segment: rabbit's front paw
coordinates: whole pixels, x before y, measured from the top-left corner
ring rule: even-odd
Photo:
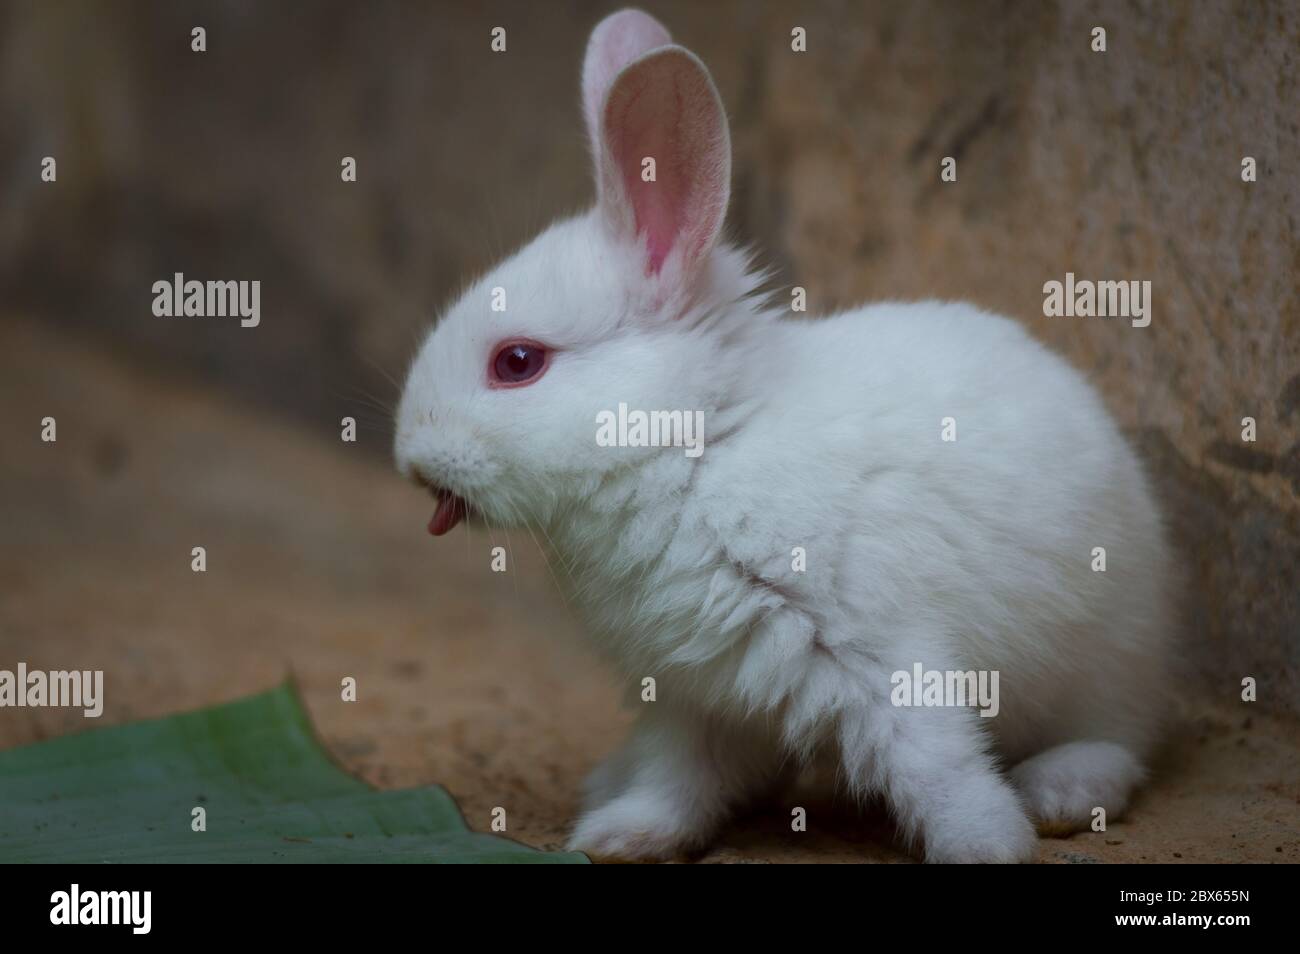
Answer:
[[[669,859],[700,847],[707,841],[709,825],[707,818],[693,817],[688,810],[652,790],[638,789],[620,795],[581,816],[568,843],[569,849],[583,852],[598,860],[646,861]]]
[[[1042,834],[1063,837],[1089,827],[1096,811],[1103,809],[1113,820],[1123,812],[1132,789],[1143,777],[1143,769],[1136,756],[1125,747],[1107,741],[1077,741],[1052,748],[1025,761],[1012,770],[1010,777],[1021,793]]]
[[[1017,800],[1005,786],[990,787],[981,793],[967,792],[962,796],[960,808],[949,806],[926,819],[922,825],[925,844],[925,861],[932,863],[1018,863],[1032,860],[1036,854],[1037,839],[1034,827]]]

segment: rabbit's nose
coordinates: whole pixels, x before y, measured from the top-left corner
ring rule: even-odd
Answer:
[[[399,435],[395,448],[394,459],[395,467],[399,475],[422,487],[429,484],[428,475],[407,442]]]

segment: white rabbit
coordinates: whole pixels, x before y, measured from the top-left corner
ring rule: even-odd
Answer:
[[[657,681],[627,745],[593,774],[571,846],[598,856],[661,859],[704,847],[735,806],[773,781],[783,767],[830,754],[851,793],[883,796],[905,839],[932,861],[1023,861],[1036,853],[1035,825],[1064,832],[1088,826],[1095,808],[1121,813],[1158,731],[1171,616],[1172,570],[1157,509],[1139,463],[1085,378],[1011,322],[963,304],[879,304],[816,321],[794,320],[760,304],[746,254],[718,240],[729,197],[730,145],[723,105],[705,66],[647,14],[627,9],[600,22],[590,39],[581,82],[599,200],[588,213],[555,224],[469,289],[433,329],[412,365],[397,415],[397,468],[432,489],[439,502],[429,531],[441,535],[467,515],[535,530],[596,641],[638,693],[646,676]],[[704,453],[693,458],[680,447],[604,446],[596,439],[599,416],[624,404],[630,409],[704,412]],[[984,719],[972,706],[895,706],[893,674],[920,666],[932,670],[998,672],[999,713]]]

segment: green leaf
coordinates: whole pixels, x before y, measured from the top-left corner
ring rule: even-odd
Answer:
[[[451,796],[440,787],[378,792],[335,766],[316,739],[295,691],[287,683],[274,690],[225,705],[157,720],[86,732],[0,753],[0,862],[80,863],[123,862],[226,862],[585,863],[580,853],[539,851],[501,837],[470,832]],[[191,831],[192,813],[197,806],[206,810],[206,832]]]

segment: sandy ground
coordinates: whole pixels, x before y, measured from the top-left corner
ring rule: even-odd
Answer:
[[[493,807],[506,808],[509,835],[532,845],[558,847],[574,811],[582,775],[617,744],[630,721],[619,686],[585,648],[532,540],[463,530],[436,542],[424,532],[430,500],[395,476],[374,451],[389,435],[363,424],[358,445],[343,444],[331,419],[311,435],[255,408],[233,406],[178,379],[167,379],[26,322],[0,326],[0,419],[6,436],[0,473],[0,667],[104,669],[107,700],[101,726],[227,701],[271,686],[292,673],[327,746],[349,770],[383,788],[441,783],[455,795],[472,827],[487,831]],[[1039,842],[1044,862],[1300,861],[1300,727],[1254,708],[1198,709],[1192,703],[1151,783],[1126,818],[1105,831]],[[730,827],[703,860],[720,862],[901,861],[882,813],[786,796],[758,806]],[[0,709],[0,749],[88,728],[78,710]],[[490,572],[490,547],[510,545],[511,571]],[[338,686],[346,675],[358,679],[359,701],[343,703]],[[790,808],[808,808],[808,832],[790,831]],[[58,442],[40,442],[40,419],[57,418]],[[207,548],[207,572],[190,571],[193,546]]]

